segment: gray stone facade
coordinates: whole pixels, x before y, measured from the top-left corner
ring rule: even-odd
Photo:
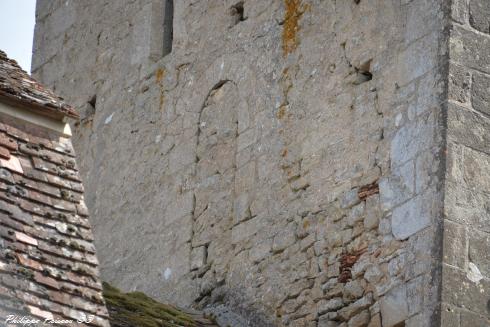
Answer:
[[[488,288],[490,261],[488,256],[489,132],[490,40],[486,0],[459,1],[435,0],[200,0],[173,0],[173,15],[167,14],[168,0],[79,1],[67,0],[38,0],[32,73],[76,105],[83,117],[75,129],[75,146],[79,154],[103,277],[126,290],[140,290],[158,298],[182,305],[202,307],[238,325],[261,326],[375,327],[464,326],[488,324]],[[172,17],[172,38],[167,32]]]
[[[489,135],[490,121],[490,90],[489,86],[490,70],[490,1],[462,1],[453,2],[449,58],[449,85],[447,129],[447,157],[445,179],[444,223],[444,233],[442,267],[442,326],[489,326],[490,298],[490,258],[489,254],[490,230],[490,149]]]

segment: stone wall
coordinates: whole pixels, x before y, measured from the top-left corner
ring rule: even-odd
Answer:
[[[448,0],[316,0],[174,1],[172,52],[161,59],[158,54],[158,35],[163,37],[162,0],[78,1],[38,0],[33,67],[33,74],[78,106],[83,118],[75,128],[75,145],[80,158],[103,276],[125,290],[139,289],[163,300],[204,307],[249,326],[366,326],[426,326],[438,324],[441,293],[442,219],[451,191],[444,192],[448,53]],[[458,110],[476,120],[484,124],[484,117]],[[484,60],[473,55],[472,64]]]
[[[489,149],[490,107],[490,26],[489,22],[490,2],[483,0],[453,2],[450,45],[448,121],[447,126],[447,163],[444,220],[444,252],[443,259],[442,310],[443,326],[488,326],[490,313],[490,258],[488,251],[490,236],[489,222],[490,216],[489,198],[490,184],[490,153]]]

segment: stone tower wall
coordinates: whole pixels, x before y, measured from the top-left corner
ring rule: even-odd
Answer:
[[[456,231],[466,230],[447,211],[460,208],[451,205],[451,183],[445,184],[446,166],[461,162],[451,155],[464,148],[452,140],[464,133],[470,141],[487,134],[470,135],[451,123],[451,115],[464,115],[481,123],[481,131],[489,127],[486,118],[471,111],[448,111],[449,0],[247,0],[243,1],[183,0],[173,1],[173,41],[168,52],[168,0],[73,1],[38,0],[32,73],[79,107],[83,119],[75,127],[75,146],[79,154],[103,277],[125,290],[136,289],[178,304],[208,306],[219,312],[231,310],[255,326],[334,326],[342,321],[357,327],[371,321],[372,326],[393,326],[405,322],[406,326],[438,325],[441,296],[452,308],[459,305],[450,299],[440,273],[443,237],[450,237],[453,224]],[[487,59],[458,53],[451,48],[451,70],[466,77]],[[451,41],[461,40],[477,47],[471,33],[485,40],[489,36],[465,27],[455,18]],[[449,108],[468,105],[469,89],[458,77],[450,90],[461,86],[460,100],[450,101]],[[469,14],[454,4],[455,16]],[[478,160],[488,160],[480,149]],[[446,160],[446,135],[450,154]],[[460,272],[468,269],[461,260]],[[476,149],[468,145],[465,154]]]
[[[444,233],[442,282],[442,326],[488,326],[490,313],[490,257],[488,253],[490,238],[490,194],[490,133],[490,27],[489,23],[490,3],[484,0],[458,1],[453,2],[449,58],[449,93],[447,127],[447,163],[444,212]]]

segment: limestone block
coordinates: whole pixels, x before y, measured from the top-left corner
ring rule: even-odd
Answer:
[[[401,166],[393,169],[392,175],[382,178],[379,184],[381,209],[384,211],[388,211],[413,197],[415,189],[415,169],[413,161],[409,161]]]
[[[234,223],[237,224],[244,220],[245,220],[251,217],[250,206],[250,202],[248,193],[243,193],[239,195],[238,195],[236,199],[235,198],[234,211]]]
[[[423,311],[424,295],[425,294],[424,289],[426,286],[424,282],[426,280],[424,276],[420,276],[408,282],[406,290],[407,294],[408,312],[409,315],[412,316],[419,312]]]
[[[344,304],[342,298],[332,298],[334,299],[327,300],[323,300],[319,301],[317,306],[318,308],[318,315],[322,315],[328,312],[334,311],[340,309]]]
[[[250,259],[254,262],[258,262],[262,260],[268,256],[271,253],[272,249],[272,240],[265,240],[265,241],[255,245],[250,249],[249,255]]]
[[[400,53],[399,58],[400,65],[398,69],[398,81],[399,85],[405,85],[429,71],[434,65],[437,60],[437,53],[434,48],[429,45],[433,44],[437,44],[438,33],[432,33],[420,39],[408,46],[406,50]]]
[[[364,275],[364,278],[370,283],[376,283],[380,280],[383,275],[382,271],[381,271],[377,265],[373,265],[368,268],[367,269]]]
[[[432,143],[434,138],[435,124],[434,118],[431,114],[420,117],[416,121],[401,127],[395,135],[391,143],[391,161],[392,167],[400,166],[409,160],[415,158],[418,153],[427,149]]]
[[[361,298],[364,292],[364,289],[359,281],[355,280],[353,280],[345,284],[344,289],[344,297],[349,300]]]
[[[382,327],[381,322],[381,317],[379,313],[377,313],[377,314],[371,317],[371,320],[367,326],[368,327]]]
[[[485,73],[490,73],[490,38],[485,35],[479,34],[456,25],[452,31],[452,36],[450,42],[450,58],[460,64],[469,68],[476,69]]]
[[[478,0],[470,0],[469,5],[469,21],[471,26],[479,31],[483,33],[490,34],[490,22],[488,17],[490,16],[490,4],[488,1]]]
[[[366,208],[365,202],[362,202],[357,205],[351,208],[347,218],[347,223],[349,226],[353,226],[358,222],[363,220],[365,211],[365,206]]]
[[[463,162],[464,168],[464,172],[463,176],[466,183],[473,188],[479,189],[483,191],[487,191],[490,190],[490,154],[472,150],[473,149],[464,149],[464,158]]]
[[[333,320],[332,320],[326,315],[319,317],[318,323],[317,327],[338,327],[340,326],[340,322]]]
[[[340,200],[340,204],[341,208],[350,208],[359,203],[360,203],[360,200],[358,194],[358,190],[359,189],[355,188],[344,193]]]
[[[442,326],[455,327],[460,327],[460,315],[459,311],[456,310],[456,308],[446,303],[442,303],[441,318],[441,324]]]
[[[488,250],[488,245],[490,241],[490,234],[472,230],[468,232],[469,246],[469,256],[471,260],[478,268],[483,275],[487,277],[490,276],[490,253]],[[459,255],[462,256],[462,254]]]
[[[477,283],[470,280],[469,275],[469,271],[463,271],[443,264],[443,280],[442,297],[446,303],[458,307],[463,307],[467,310],[483,315],[487,315],[487,305],[489,298],[487,290],[489,289],[490,285],[487,279],[482,279]]]
[[[470,95],[471,75],[469,71],[460,65],[454,64],[450,65],[449,86],[449,99],[462,103],[466,103],[469,101]],[[473,89],[472,92],[476,92]],[[481,88],[477,86],[478,89]]]
[[[434,153],[432,153],[436,150],[429,150],[420,154],[417,158],[415,162],[415,193],[419,194],[425,191],[427,188],[436,184],[438,180],[438,172],[440,168],[439,161]]]
[[[460,184],[448,183],[447,186],[446,206],[445,210],[447,215],[454,221],[466,226],[475,228],[481,231],[490,232],[490,217],[487,210],[488,204],[488,194],[481,192],[478,190],[473,190],[465,189],[465,192],[461,192],[459,188]]]
[[[486,75],[478,73],[474,73],[473,75],[471,93],[471,100],[473,108],[485,114],[490,115],[490,78]]]
[[[297,226],[291,225],[290,225],[284,229],[274,236],[272,247],[273,252],[279,252],[283,250],[289,246],[295,243],[296,239],[295,231],[296,227]]]
[[[404,285],[402,285],[392,290],[380,299],[380,307],[383,327],[392,327],[404,321],[408,318],[408,307],[406,293],[406,289]]]
[[[433,25],[427,22],[435,22],[433,15],[434,15],[434,11],[430,9],[434,5],[432,1],[426,0],[415,0],[410,2],[407,6],[408,15],[407,20],[407,27],[405,33],[405,42],[410,43],[433,31]]]
[[[468,7],[468,1],[466,0],[454,0],[452,3],[451,11],[451,15],[454,20],[461,24],[465,24],[468,20],[468,16],[469,12]]]
[[[444,223],[443,257],[443,261],[446,263],[463,269],[465,266],[467,258],[466,257],[467,235],[466,231],[464,226],[445,220]]]
[[[367,325],[370,321],[370,315],[368,310],[363,310],[358,314],[351,318],[348,322],[348,327],[362,327],[367,326]]]
[[[195,147],[195,143],[191,140],[184,140],[180,143],[177,143],[170,153],[169,158],[169,168],[168,173],[172,174],[184,168],[188,165],[196,161]]]
[[[427,313],[423,312],[410,317],[410,318],[405,321],[405,326],[408,327],[430,327],[430,322],[431,318],[429,318]]]
[[[364,228],[367,230],[378,228],[379,223],[381,216],[379,195],[375,195],[375,196],[368,197],[366,200],[366,215],[363,222],[364,224]]]
[[[461,315],[461,326],[485,327],[489,326],[490,321],[489,320],[484,318],[479,315],[469,312],[462,312]]]
[[[181,195],[176,195],[176,198],[172,201],[171,201],[169,205],[166,209],[166,219],[165,223],[170,224],[178,220],[182,217],[187,215],[191,215],[194,207],[194,195],[191,191]]]
[[[256,130],[253,128],[251,128],[247,130],[238,135],[238,151],[241,151],[256,142]]]
[[[396,239],[402,240],[407,238],[428,226],[431,222],[433,212],[432,208],[433,204],[433,200],[429,192],[424,194],[423,194],[416,197],[404,204],[394,209],[393,212],[391,222],[392,232]]]
[[[368,308],[373,302],[373,298],[372,293],[367,293],[365,296],[358,300],[352,303],[338,311],[339,316],[344,320],[348,320],[355,315],[363,310]]]
[[[206,248],[205,246],[201,246],[196,248],[192,249],[191,254],[191,261],[190,265],[192,270],[198,269],[203,267],[206,263],[206,259],[207,253]]]
[[[254,218],[241,223],[233,227],[232,232],[232,243],[236,243],[240,242],[249,238],[259,231],[265,224],[264,220],[262,216],[258,216]]]

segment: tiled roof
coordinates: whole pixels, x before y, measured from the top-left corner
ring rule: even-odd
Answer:
[[[78,173],[71,141],[52,131],[0,114],[0,326],[8,313],[60,320],[69,319],[75,320],[93,315],[93,319],[89,326],[109,326],[108,315],[104,303],[92,235],[88,219],[88,213],[83,198],[83,189]]]
[[[50,90],[46,88],[31,77],[18,65],[16,61],[8,58],[5,52],[0,50],[0,97],[6,100],[13,101],[25,105],[27,109],[36,110],[40,113],[56,118],[66,116],[78,119],[78,115],[74,108],[65,103],[62,98],[58,97]]]

